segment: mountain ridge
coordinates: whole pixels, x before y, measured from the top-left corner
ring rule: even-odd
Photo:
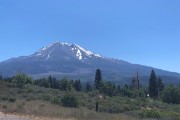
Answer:
[[[109,79],[113,81],[122,80],[122,79],[127,77],[131,78],[135,75],[137,70],[138,70],[142,77],[143,76],[149,76],[151,70],[154,68],[158,76],[168,76],[174,77],[180,79],[180,74],[175,72],[171,72],[151,67],[138,64],[134,64],[121,60],[107,57],[97,54],[78,45],[73,43],[66,43],[58,41],[56,41],[44,47],[43,47],[34,53],[28,56],[22,56],[15,58],[9,59],[5,61],[0,62],[0,74],[4,75],[5,76],[10,76],[14,75],[18,73],[24,73],[32,75],[36,77],[37,76],[49,75],[66,76],[76,76],[78,79],[78,76],[87,76],[87,78],[93,80],[92,76],[97,68],[103,69],[102,70],[106,79]]]

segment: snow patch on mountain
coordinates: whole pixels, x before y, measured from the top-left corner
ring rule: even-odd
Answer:
[[[47,61],[49,59],[51,54],[54,50],[54,49],[50,51],[46,59]]]
[[[43,54],[39,53],[38,52],[37,56],[41,56]]]
[[[101,57],[104,58],[102,56],[98,54],[93,54],[97,57]]]
[[[44,47],[37,52],[38,53],[40,53],[36,55],[39,56],[40,56],[42,52],[47,50],[53,46],[69,46],[69,48],[72,44],[61,42],[55,41],[57,42],[54,42],[49,45]]]
[[[90,57],[92,57],[92,55],[96,56],[97,57],[103,57],[101,55],[97,54],[94,53],[88,50],[87,50],[84,48],[78,45],[76,45],[77,47],[87,55]]]
[[[94,53],[90,51],[83,48],[78,45],[76,45],[79,49],[85,53],[86,53],[86,55],[90,56]]]
[[[47,61],[50,57],[50,54],[49,53],[46,59]]]
[[[72,44],[67,43],[59,42],[60,45],[65,46],[71,46]]]
[[[51,44],[42,48],[41,51],[44,51],[54,45],[54,43]]]
[[[76,55],[79,59],[80,60],[82,60],[83,56],[82,58],[82,54],[78,48]]]
[[[76,50],[74,49],[76,48],[71,48],[72,51]]]

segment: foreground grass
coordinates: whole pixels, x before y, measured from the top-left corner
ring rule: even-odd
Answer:
[[[37,119],[37,118],[53,120],[121,120],[136,120],[131,117],[127,115],[122,113],[120,114],[114,114],[99,112],[101,113],[96,113],[95,111],[86,109],[87,108],[66,108],[61,106],[55,105],[52,104],[48,102],[38,101],[33,101],[24,103],[24,101],[16,101],[16,103],[12,104],[14,103],[8,104],[8,105],[6,109],[3,111],[6,113],[16,114],[20,116],[27,116],[31,119]]]

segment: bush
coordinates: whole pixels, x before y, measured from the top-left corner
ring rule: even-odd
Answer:
[[[64,95],[61,100],[62,104],[67,107],[78,107],[79,106],[79,102],[76,97],[72,94],[70,93],[68,93]]]
[[[158,111],[152,110],[147,110],[143,111],[140,115],[140,117],[145,118],[155,118],[159,119],[160,117],[160,115]]]
[[[3,105],[3,109],[6,109],[7,107],[7,105]]]
[[[10,102],[15,102],[16,100],[17,99],[12,97],[10,98],[9,99]]]
[[[31,93],[34,92],[32,85],[29,84],[25,86],[27,90],[27,93]]]
[[[59,98],[58,97],[54,97],[51,101],[51,103],[56,104],[60,104],[61,102]]]
[[[43,94],[41,98],[46,101],[49,101],[53,98],[52,95],[48,94],[44,95]]]
[[[13,79],[13,83],[15,83],[18,88],[23,88],[25,84],[31,84],[32,82],[31,76],[30,78],[28,75],[24,74],[18,74],[14,76]]]
[[[178,113],[170,111],[165,111],[167,112],[163,112],[162,115],[164,120],[180,120],[180,113]]]
[[[2,96],[1,99],[5,101],[7,101],[8,100],[8,96]]]

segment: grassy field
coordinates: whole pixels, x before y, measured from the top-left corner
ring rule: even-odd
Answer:
[[[6,110],[5,113],[9,113],[16,114],[23,117],[26,116],[27,116],[31,119],[37,119],[37,118],[53,120],[112,120],[110,119],[117,120],[121,119],[124,120],[136,120],[131,117],[127,115],[122,113],[120,114],[112,114],[103,112],[97,113],[95,111],[86,109],[87,108],[67,108],[60,106],[51,104],[47,102],[37,101],[32,101],[25,104],[20,109],[18,105],[23,104],[23,101],[18,101],[14,104],[10,104],[8,105]]]
[[[98,99],[97,95],[98,96],[96,92],[89,92],[87,93],[83,92],[79,92],[73,91],[73,95],[78,99],[79,103],[79,107],[75,108],[69,108],[63,106],[60,100],[66,93],[65,91],[61,91],[56,89],[46,88],[33,85],[27,85],[23,88],[19,88],[15,87],[10,83],[0,81],[0,109],[3,113],[8,114],[15,114],[21,116],[27,116],[31,119],[35,119],[58,120],[140,120],[138,119],[147,120],[153,118],[153,119],[172,120],[180,120],[180,105],[176,105],[166,104],[160,101],[155,101],[151,99],[141,98],[136,98],[136,99],[125,97],[118,96],[110,97],[106,96],[103,100],[99,100],[99,112],[95,113],[95,104]]]

